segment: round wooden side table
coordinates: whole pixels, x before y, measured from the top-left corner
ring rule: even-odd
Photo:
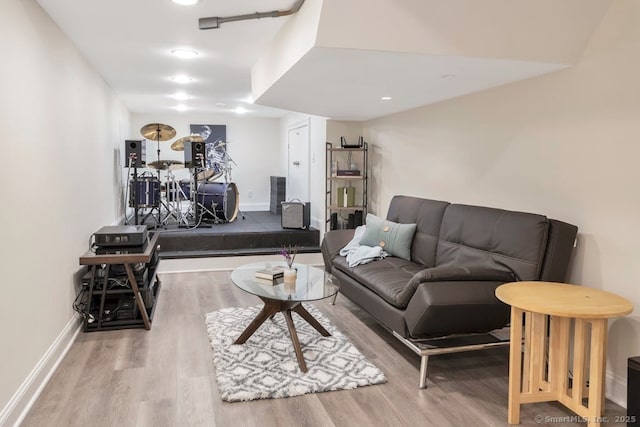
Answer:
[[[627,300],[614,294],[600,290],[568,284],[548,282],[514,282],[499,286],[495,292],[498,299],[511,306],[508,417],[509,424],[520,424],[520,404],[527,403],[558,401],[584,419],[591,426],[600,426],[604,409],[604,380],[606,367],[607,319],[627,315],[633,311],[633,305]],[[570,329],[573,324],[573,357],[570,362]],[[582,402],[587,396],[587,403]]]

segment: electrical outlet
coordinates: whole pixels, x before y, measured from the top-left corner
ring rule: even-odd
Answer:
[[[253,192],[252,190],[248,190],[247,192],[247,196],[249,199],[253,198]]]

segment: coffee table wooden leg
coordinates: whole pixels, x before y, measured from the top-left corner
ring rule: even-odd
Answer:
[[[290,309],[295,312],[299,315],[308,323],[313,327],[323,336],[330,336],[330,334],[301,304],[300,304]]]
[[[260,312],[256,317],[236,340],[233,344],[241,344],[245,343],[258,328],[269,318],[273,315],[280,311],[280,305],[269,301],[265,301],[265,305]]]
[[[291,310],[284,310],[283,313],[287,323],[288,328],[294,348],[298,362],[300,368],[302,372],[307,372],[307,367],[303,355],[295,327],[291,315]]]
[[[508,414],[508,424],[519,424],[520,417],[521,375],[521,368],[522,356],[521,352],[522,344],[523,311],[512,306],[511,313],[510,341],[509,376]]]

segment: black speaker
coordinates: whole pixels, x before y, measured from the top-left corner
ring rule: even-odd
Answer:
[[[356,227],[355,224],[355,214],[351,213],[347,215],[349,216],[348,217],[347,228],[349,229],[353,229]]]
[[[633,357],[628,359],[628,369],[627,392],[627,426],[640,426],[640,357]]]
[[[204,167],[205,163],[205,159],[206,151],[204,142],[195,142],[186,142],[184,145],[184,160],[186,168],[192,168],[196,167],[200,168]]]
[[[354,219],[354,226],[357,227],[363,225],[363,211],[361,210],[356,210],[354,214],[355,218]]]
[[[140,168],[146,165],[146,140],[125,140],[125,162],[124,167],[135,167]]]
[[[336,213],[331,213],[330,222],[330,230],[337,230],[338,228],[338,214]]]

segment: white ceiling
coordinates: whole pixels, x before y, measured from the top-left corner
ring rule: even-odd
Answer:
[[[169,0],[37,0],[109,84],[133,113],[159,114],[176,113],[177,104],[183,104],[189,109],[182,114],[234,114],[234,108],[243,107],[251,117],[280,117],[289,110],[346,120],[366,120],[543,74],[568,66],[573,61],[543,61],[493,55],[487,46],[499,49],[512,38],[514,52],[550,52],[556,46],[571,45],[568,57],[577,56],[606,9],[609,0],[589,0],[590,9],[583,0],[566,1],[566,7],[559,9],[555,0],[534,0],[518,8],[508,8],[497,0],[480,5],[474,0],[457,0],[472,8],[493,5],[485,20],[465,21],[466,32],[460,31],[461,17],[451,0],[412,0],[400,7],[392,0],[352,0],[346,5],[338,0],[307,0],[297,16],[222,23],[219,29],[199,30],[198,19],[291,9],[296,0],[201,0],[193,7],[178,6]],[[322,10],[320,25],[325,43],[332,35],[337,43],[347,43],[356,34],[367,47],[316,44],[283,73],[258,91],[255,105],[250,102],[252,67],[263,62],[270,68],[278,61],[264,60],[269,46],[277,47],[283,39],[274,37],[289,21]],[[450,45],[476,42],[487,55],[451,54],[416,54],[375,47],[395,38],[388,32],[382,34],[375,24],[357,17],[364,10],[376,20],[391,19],[393,12],[400,15],[393,23],[394,34],[405,30],[408,43],[432,43],[448,31]],[[439,21],[425,22],[425,18],[415,19],[411,10],[446,8],[450,22],[436,36],[429,32]],[[533,29],[548,16],[559,16],[554,25],[546,29],[556,43],[549,44]],[[172,57],[169,52],[177,47],[199,50],[199,57],[187,60]],[[179,84],[169,80],[175,74],[188,74],[194,79],[191,83]],[[184,102],[171,97],[180,90],[192,97]],[[541,10],[538,19],[527,18],[534,6]],[[368,25],[373,37],[365,38],[365,30],[354,25]],[[491,23],[497,14],[503,17],[503,27]],[[311,35],[321,34],[317,27],[306,26]],[[345,8],[351,4],[354,11],[352,17]],[[381,96],[391,95],[393,100],[381,101]],[[472,25],[479,25],[480,31],[472,31]],[[485,39],[479,37],[481,32],[488,34]],[[575,10],[583,10],[579,18]],[[510,28],[506,37],[503,28]]]
[[[130,111],[140,113],[176,113],[175,106],[182,103],[190,109],[184,114],[217,114],[231,112],[238,107],[245,107],[249,116],[280,117],[285,111],[251,104],[247,100],[250,95],[251,66],[289,17],[270,18],[221,24],[220,29],[198,30],[198,19],[202,17],[222,16],[290,9],[295,0],[202,0],[194,6],[180,6],[169,0],[113,0],[99,1],[77,0],[36,0],[61,28],[119,96]],[[168,52],[176,48],[192,48],[200,53],[197,58],[186,60],[174,57]],[[194,80],[186,84],[176,84],[168,78],[179,73],[191,75]],[[188,101],[178,101],[170,96],[181,90],[192,96]]]

